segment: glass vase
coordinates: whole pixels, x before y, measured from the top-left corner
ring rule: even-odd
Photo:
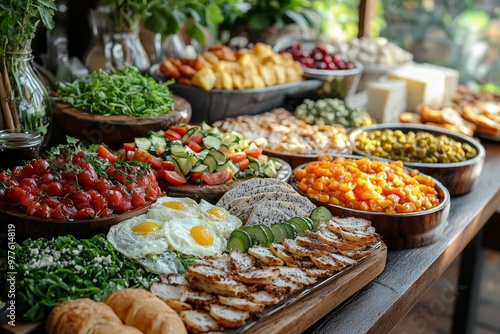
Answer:
[[[147,54],[141,43],[138,30],[114,33],[113,38],[111,54],[111,59],[113,67],[119,69],[127,65],[135,65],[140,71],[144,72],[148,70],[150,66],[150,62]]]
[[[35,73],[32,66],[33,57],[30,51],[12,52],[5,50],[0,55],[0,95],[1,125],[2,129],[18,129],[38,131],[43,137],[42,146],[46,146],[50,138],[52,122],[52,107],[50,98],[47,89],[40,79]]]

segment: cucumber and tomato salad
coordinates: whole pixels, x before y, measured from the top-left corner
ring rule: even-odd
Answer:
[[[241,134],[236,132],[221,133],[218,128],[210,126],[204,122],[199,125],[178,125],[172,126],[165,130],[150,132],[149,137],[135,138],[135,142],[124,144],[123,149],[127,157],[150,163],[155,170],[157,178],[164,179],[173,186],[182,185],[190,181],[196,184],[204,183],[211,185],[222,184],[237,178],[243,178],[249,176],[275,177],[282,165],[276,160],[270,159],[262,153],[262,149]]]
[[[331,219],[332,215],[326,207],[320,206],[315,209],[311,212],[310,217],[294,217],[285,222],[273,224],[269,226],[265,225],[261,225],[245,226],[234,230],[230,235],[227,246],[227,251],[235,250],[239,250],[243,252],[247,252],[249,248],[256,244],[265,247],[269,247],[271,243],[281,243],[283,238],[294,239],[298,236],[305,236],[305,230],[315,231],[320,223]]]

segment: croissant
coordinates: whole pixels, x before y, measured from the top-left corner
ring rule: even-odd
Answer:
[[[120,319],[109,306],[103,303],[94,301],[87,298],[71,300],[62,302],[55,307],[51,312],[46,322],[46,330],[48,334],[103,334],[105,333],[136,334],[142,333],[136,328],[124,325]]]
[[[118,317],[126,324],[137,328],[146,334],[188,334],[183,322],[175,311],[163,301],[150,292],[142,289],[122,289],[111,294],[104,302],[111,307]]]

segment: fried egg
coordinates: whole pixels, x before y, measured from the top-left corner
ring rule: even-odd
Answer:
[[[212,204],[202,199],[199,204],[197,208],[201,218],[207,223],[215,229],[219,234],[225,238],[229,238],[229,237],[233,230],[239,228],[242,224],[241,220],[237,217],[229,213],[226,209]]]
[[[167,239],[171,249],[188,255],[192,255],[200,257],[211,256],[222,253],[226,248],[227,243],[225,239],[218,234],[213,227],[208,224],[203,220],[198,218],[176,218],[165,223],[169,225]]]
[[[127,257],[133,259],[138,259],[146,257],[148,255],[157,255],[169,249],[169,245],[166,236],[169,232],[167,229],[169,227],[162,222],[148,217],[145,215],[140,215],[121,222],[111,227],[107,235],[109,242],[121,253]]]
[[[158,198],[156,202],[151,206],[147,213],[147,217],[161,221],[167,221],[174,218],[197,217],[197,212],[196,207],[198,206],[197,202],[192,199],[188,198],[177,198],[165,196]]]

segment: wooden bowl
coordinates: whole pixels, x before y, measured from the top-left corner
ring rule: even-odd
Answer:
[[[41,237],[49,239],[59,236],[69,234],[81,239],[85,239],[90,238],[97,234],[108,232],[111,226],[115,225],[124,220],[146,213],[150,206],[150,203],[144,207],[128,211],[122,214],[114,214],[107,217],[88,219],[79,219],[72,221],[65,221],[54,219],[44,219],[31,216],[21,212],[19,205],[3,199],[0,203],[0,220],[1,230],[15,230],[15,241],[19,243],[28,238],[36,239]],[[8,226],[13,223],[13,228]]]
[[[348,146],[339,150],[331,150],[327,152],[314,154],[293,154],[267,149],[263,149],[263,154],[267,155],[270,157],[278,158],[288,163],[292,168],[296,168],[296,167],[305,163],[317,160],[320,155],[326,154],[330,154],[333,156],[346,155],[350,155],[352,152],[352,147]]]
[[[463,143],[467,143],[476,149],[478,153],[476,157],[462,162],[448,163],[402,162],[406,167],[418,170],[423,173],[431,176],[441,182],[448,190],[451,196],[455,196],[464,194],[472,190],[477,183],[482,170],[486,153],[484,148],[477,140],[456,132],[447,130],[439,127],[421,124],[387,123],[358,128],[349,133],[349,137],[353,149],[353,153],[375,159],[387,161],[391,161],[390,159],[386,159],[371,155],[355,147],[356,138],[364,131],[368,132],[387,129],[400,130],[405,133],[412,131],[422,131],[437,135],[445,135],[455,140]]]
[[[327,207],[335,216],[344,217],[355,217],[367,219],[381,236],[388,248],[392,250],[398,250],[422,247],[430,244],[438,240],[444,230],[447,222],[451,204],[449,192],[440,182],[434,179],[441,203],[432,209],[413,213],[399,213],[393,214],[365,211],[347,208],[342,206],[320,202],[308,196],[298,188],[296,179],[292,176],[290,183],[300,194],[309,198],[313,203]],[[296,168],[304,168],[305,164],[298,167]]]
[[[112,148],[120,148],[126,142],[133,142],[135,137],[143,137],[147,136],[149,131],[165,130],[171,125],[178,123],[188,123],[191,119],[192,112],[190,104],[183,98],[174,95],[175,106],[172,112],[153,117],[139,117],[120,115],[112,115],[108,116],[86,112],[64,103],[57,103],[54,110],[54,117],[59,127],[68,135],[83,140],[84,144],[105,143]]]
[[[240,183],[249,179],[250,178],[243,178],[223,184],[218,185],[196,184],[188,183],[181,186],[174,186],[169,184],[165,181],[159,181],[159,186],[164,191],[167,196],[178,197],[190,197],[198,202],[202,199],[214,204],[228,191],[236,186]],[[292,174],[292,168],[288,163],[280,159],[276,159],[282,164],[282,166],[275,177],[285,182],[289,181]]]

